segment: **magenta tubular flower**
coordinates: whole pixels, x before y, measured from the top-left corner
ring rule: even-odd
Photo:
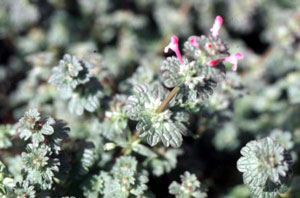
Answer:
[[[236,53],[234,54],[229,56],[224,59],[224,61],[226,61],[232,64],[233,64],[232,69],[234,71],[238,70],[237,69],[238,60],[239,60],[243,59],[243,55],[240,53]]]
[[[225,61],[230,63],[233,64],[232,69],[234,71],[238,70],[237,69],[238,60],[239,60],[243,59],[243,55],[240,53],[236,53],[234,54],[229,56],[223,59],[217,60],[213,60],[209,61],[209,65],[211,66],[215,66],[219,63]]]
[[[175,52],[176,55],[180,63],[183,64],[183,62],[181,54],[179,49],[178,40],[177,36],[173,35],[171,38],[171,41],[168,46],[165,47],[164,51],[166,54],[169,50],[170,49],[174,52]]]
[[[234,71],[238,70],[237,69],[238,60],[239,60],[243,59],[243,55],[240,53],[236,53],[234,54],[229,56],[223,59],[215,60],[210,60],[208,64],[212,66],[216,66],[217,64],[221,62],[226,61],[232,64],[233,64],[232,69]],[[217,37],[219,36],[219,32],[221,28],[223,21],[222,17],[221,16],[217,16],[215,19],[214,23],[210,31],[213,37]],[[210,44],[206,46],[209,48],[211,47],[211,44]]]
[[[190,41],[191,45],[192,45],[197,48],[199,48],[199,43],[198,43],[196,38],[194,37],[190,39]]]
[[[214,23],[211,29],[210,30],[211,33],[213,37],[218,37],[219,33],[220,30],[223,22],[223,20],[221,16],[217,16],[215,19]]]

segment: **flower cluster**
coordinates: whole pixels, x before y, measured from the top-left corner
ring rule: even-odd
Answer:
[[[165,52],[171,50],[176,53],[177,58],[171,57],[166,59],[161,67],[164,84],[167,88],[179,87],[178,98],[177,100],[181,102],[181,106],[187,110],[192,109],[198,109],[202,101],[212,94],[216,84],[224,80],[226,72],[225,67],[222,63],[225,61],[232,63],[233,65],[232,69],[236,72],[237,68],[238,60],[242,59],[243,55],[240,53],[230,55],[226,46],[219,36],[219,32],[223,21],[222,17],[217,16],[211,30],[211,35],[207,36],[191,36],[184,45],[185,56],[182,56],[179,47],[178,39],[176,36],[172,36],[169,45],[165,47]]]

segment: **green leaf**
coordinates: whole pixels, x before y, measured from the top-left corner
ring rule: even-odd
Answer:
[[[41,129],[40,129],[42,134],[46,135],[50,135],[54,133],[54,129],[53,129],[52,125],[55,124],[55,120],[53,118],[49,117],[48,117],[44,123]]]
[[[82,152],[80,152],[78,156],[80,160],[79,169],[78,173],[79,173],[77,177],[79,177],[88,173],[90,169],[93,165],[97,157],[96,154],[96,152],[94,144],[91,142],[85,142],[81,145]]]
[[[132,150],[137,153],[146,157],[153,158],[157,157],[157,154],[154,152],[149,148],[141,144],[135,144],[134,146],[133,144]]]

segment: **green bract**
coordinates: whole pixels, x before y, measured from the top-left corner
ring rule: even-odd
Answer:
[[[197,68],[198,70],[198,68],[195,61],[189,63],[187,59],[184,59],[184,63],[182,65],[176,57],[168,57],[163,63],[162,67],[161,65],[161,70],[163,70],[163,74],[162,75],[164,79],[164,84],[169,88],[171,88],[177,86],[186,86],[190,88],[190,89],[194,89],[196,85],[201,84],[199,85],[204,84],[205,75],[198,75]]]
[[[170,185],[169,188],[169,193],[175,195],[176,198],[206,198],[207,196],[207,194],[201,190],[200,186],[200,182],[197,179],[196,175],[190,173],[186,171],[184,174],[180,176],[181,180],[181,184],[178,183],[173,181]]]
[[[292,162],[290,154],[279,143],[268,137],[255,141],[248,142],[246,146],[242,148],[241,152],[242,156],[237,163],[238,170],[243,173],[243,177],[244,183],[249,186],[250,190],[254,197],[277,197],[279,192],[284,192],[291,172],[291,166]]]
[[[209,64],[208,64],[210,60],[217,60],[222,59],[229,55],[228,49],[220,37],[207,36],[201,35],[203,36],[192,36],[184,43],[184,47],[185,55],[195,60],[202,65],[205,66],[209,66]],[[197,47],[191,44],[191,39],[195,39],[199,46],[200,47]],[[213,71],[213,67],[208,67],[206,71]]]
[[[135,94],[129,97],[126,108],[127,109],[127,113],[130,119],[138,121],[136,128],[141,133],[140,136],[147,138],[147,142],[152,146],[156,145],[160,141],[160,139],[165,146],[179,147],[182,142],[182,134],[186,134],[186,128],[183,123],[183,122],[187,121],[186,116],[187,115],[180,112],[174,113],[169,109],[165,110],[161,112],[157,112],[158,107],[160,106],[163,100],[167,95],[168,91],[159,85],[155,85],[151,86],[147,84],[141,84],[143,85],[138,85],[134,88]]]
[[[195,61],[195,65],[198,67],[197,72],[198,70],[197,76],[205,76],[205,80],[209,81],[213,81],[217,83],[225,80],[226,72],[225,68],[222,61],[218,61],[216,65],[210,65],[208,61],[215,60],[221,60],[229,55],[227,47],[219,37],[216,38],[211,36],[207,37],[202,35],[201,37],[193,36],[189,38],[189,41],[186,41],[184,45],[184,49],[186,56]],[[192,38],[196,40],[199,45],[198,49],[189,42]]]

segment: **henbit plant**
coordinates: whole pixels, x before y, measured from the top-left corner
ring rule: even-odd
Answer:
[[[237,61],[244,57],[238,53],[230,55],[227,47],[218,35],[222,24],[222,18],[218,15],[212,28],[210,36],[191,36],[184,45],[185,54],[182,56],[180,51],[177,37],[172,35],[170,44],[165,48],[166,54],[170,48],[178,57],[168,57],[161,66],[163,83],[167,88],[164,88],[160,81],[155,80],[148,84],[142,83],[135,85],[132,95],[109,95],[113,92],[104,92],[101,83],[97,80],[93,70],[94,66],[91,60],[67,54],[53,70],[49,80],[52,85],[56,86],[60,96],[69,100],[68,108],[70,112],[80,116],[86,111],[95,112],[105,120],[97,125],[103,131],[96,133],[101,136],[91,140],[92,142],[80,143],[82,151],[74,168],[70,168],[67,153],[76,152],[76,148],[69,148],[64,142],[68,136],[69,129],[64,122],[56,120],[50,117],[41,117],[37,109],[30,109],[19,121],[16,134],[26,141],[25,151],[22,152],[21,157],[23,163],[21,177],[13,179],[13,175],[6,175],[5,171],[1,172],[4,181],[1,187],[1,194],[8,197],[20,195],[27,197],[52,196],[56,188],[65,188],[73,183],[66,178],[72,178],[73,171],[77,171],[75,182],[81,183],[80,177],[88,176],[82,185],[83,194],[88,197],[145,197],[154,196],[147,187],[148,173],[144,168],[152,169],[153,175],[160,175],[175,168],[177,161],[176,156],[183,152],[177,149],[166,149],[160,145],[156,146],[161,141],[165,147],[180,147],[183,140],[182,135],[188,135],[189,114],[200,112],[205,102],[213,92],[216,86],[226,78],[226,72],[223,62],[227,61],[233,64],[233,70],[237,70]],[[170,193],[178,197],[206,197],[206,193],[200,189],[200,184],[195,175],[186,172],[182,178],[182,187],[175,182],[170,185]],[[107,165],[114,155],[119,156],[112,167]],[[134,153],[145,157],[144,161],[140,162],[134,157]],[[90,173],[91,168],[100,170],[99,174]],[[109,157],[105,160],[105,149]],[[153,149],[145,146],[146,141]],[[112,100],[107,102],[107,97]],[[10,145],[7,141],[3,144]],[[121,147],[119,153],[117,147]],[[99,142],[103,147],[99,147]],[[136,123],[135,127],[131,126]]]
[[[36,197],[36,191],[53,189],[54,182],[59,180],[63,181],[61,176],[62,176],[64,170],[63,165],[64,167],[64,156],[62,153],[61,146],[63,139],[67,138],[70,129],[66,127],[66,123],[62,121],[56,120],[50,117],[41,118],[41,117],[37,109],[30,109],[19,121],[17,128],[17,132],[21,139],[28,140],[27,142],[25,151],[21,153],[22,165],[22,177],[19,182],[19,179],[10,177],[4,170],[3,164],[1,164],[1,168],[3,177],[2,190],[1,195],[5,197]]]
[[[182,134],[186,133],[186,125],[188,121],[188,112],[199,112],[204,100],[208,98],[212,93],[217,84],[225,79],[225,67],[222,62],[227,61],[233,64],[233,70],[237,70],[237,64],[238,60],[244,58],[239,52],[233,55],[229,55],[227,47],[218,36],[223,20],[219,15],[211,29],[211,35],[198,37],[193,35],[185,44],[185,48],[186,56],[182,56],[179,49],[178,40],[177,36],[172,36],[170,44],[163,50],[167,53],[169,49],[175,52],[177,58],[171,57],[166,59],[161,67],[162,71],[163,82],[165,86],[173,90],[169,92],[159,85],[144,85],[136,86],[135,91],[135,95],[129,97],[127,108],[128,114],[131,119],[138,121],[136,128],[141,137],[146,136],[148,143],[152,146],[156,145],[161,140],[165,146],[179,147],[182,142]]]
[[[69,129],[65,122],[48,117],[41,117],[37,109],[29,109],[20,120],[15,130],[13,126],[7,126],[1,140],[3,149],[12,145],[12,136],[18,135],[24,140],[20,159],[23,163],[21,168],[7,172],[4,165],[0,163],[0,195],[6,197],[37,197],[73,195],[91,197],[121,198],[132,197],[155,197],[147,185],[149,178],[149,172],[157,176],[167,173],[176,167],[178,157],[182,152],[179,148],[182,144],[184,135],[191,135],[188,129],[191,115],[202,112],[209,102],[210,97],[219,85],[226,82],[226,72],[224,61],[232,64],[232,70],[237,71],[237,62],[243,58],[241,53],[230,54],[227,46],[218,35],[223,22],[222,18],[217,16],[208,36],[191,36],[184,44],[184,56],[180,53],[178,37],[172,35],[170,44],[164,49],[166,53],[170,50],[176,53],[176,57],[169,57],[164,60],[161,67],[161,77],[148,71],[143,74],[148,77],[148,82],[141,82],[138,73],[126,82],[136,85],[131,89],[126,87],[119,93],[111,88],[107,88],[103,82],[99,79],[95,68],[102,67],[89,58],[66,54],[57,66],[53,68],[52,73],[48,82],[57,88],[60,97],[68,100],[68,111],[79,116],[86,115],[73,120],[71,128],[84,119],[84,126],[74,128],[79,131],[86,130],[86,134],[82,135],[78,132],[69,133]],[[249,187],[253,197],[277,197],[279,192],[286,190],[291,168],[291,158],[287,151],[276,141],[268,137],[261,140],[250,142],[242,150],[243,157],[238,161],[238,169],[244,173],[244,181]],[[181,176],[182,184],[174,182],[169,186],[169,193],[181,198],[207,197],[195,175],[186,172]],[[48,99],[53,100],[53,109],[50,114],[55,114],[59,109],[59,102],[53,93]],[[121,14],[125,19],[117,22],[122,26],[126,26],[126,16]],[[235,130],[234,126],[227,124],[230,133]],[[62,14],[57,18],[66,18]],[[61,24],[58,25],[52,28],[60,28]],[[92,8],[87,8],[86,13]],[[82,140],[82,136],[87,139]],[[77,186],[81,188],[75,190]],[[175,148],[166,148],[170,146]]]

